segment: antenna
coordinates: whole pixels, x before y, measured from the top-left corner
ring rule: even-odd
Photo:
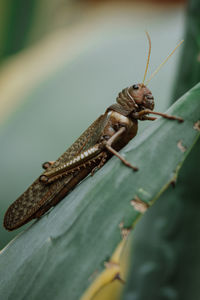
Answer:
[[[174,49],[167,57],[158,67],[151,75],[147,81],[146,80],[145,85],[147,85],[151,80],[158,72],[161,68],[168,60],[173,54],[177,49],[184,41],[184,40],[180,41],[179,43]]]
[[[148,39],[149,44],[149,48],[147,60],[145,71],[144,76],[142,83],[144,84],[144,82],[146,78],[147,73],[150,59],[151,49],[151,40],[148,32],[147,31],[145,32]]]

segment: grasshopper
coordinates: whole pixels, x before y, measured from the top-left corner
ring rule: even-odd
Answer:
[[[4,218],[4,226],[7,230],[11,231],[23,225],[33,219],[40,217],[60,201],[82,180],[90,174],[94,174],[95,171],[99,169],[114,155],[118,157],[124,164],[135,171],[139,169],[129,163],[119,152],[128,142],[136,136],[138,128],[138,120],[142,121],[147,120],[153,121],[157,118],[148,115],[151,114],[158,115],[171,120],[177,120],[182,123],[182,118],[153,111],[154,107],[154,98],[151,92],[147,87],[147,84],[180,45],[184,41],[181,41],[160,66],[156,70],[145,83],[146,76],[148,68],[151,50],[151,41],[148,33],[146,33],[149,43],[149,49],[144,78],[142,83],[132,85],[124,89],[119,93],[115,104],[108,107],[104,114],[99,117],[66,151],[63,155],[58,158],[55,162],[47,162],[43,164],[44,171],[32,184],[8,209]]]

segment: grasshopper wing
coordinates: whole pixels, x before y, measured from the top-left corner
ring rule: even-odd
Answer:
[[[77,173],[75,175],[71,174],[47,185],[41,182],[40,182],[39,178],[34,181],[30,187],[9,207],[4,217],[4,227],[8,230],[13,230],[23,225],[32,219],[39,216],[43,214],[52,206],[59,202],[77,183],[89,174],[94,166],[92,166],[89,168],[81,170]],[[108,117],[106,113],[100,116],[74,143],[70,146],[64,154],[59,157],[57,161],[53,165],[48,168],[50,169],[55,167],[59,164],[69,161],[76,155],[94,145],[95,145],[100,138],[103,130],[105,126],[108,121]]]

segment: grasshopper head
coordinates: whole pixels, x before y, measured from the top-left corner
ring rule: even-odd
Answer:
[[[149,48],[146,66],[144,76],[142,83],[136,84],[133,85],[128,88],[125,89],[120,92],[116,100],[117,100],[118,104],[117,106],[119,111],[124,113],[124,115],[128,115],[132,113],[133,112],[138,112],[145,109],[153,110],[154,108],[154,98],[151,92],[147,87],[147,85],[151,80],[158,72],[160,69],[168,60],[173,54],[180,45],[182,44],[183,40],[181,41],[167,57],[151,75],[147,81],[145,80],[146,78],[147,73],[150,59],[151,47],[151,40],[149,35],[147,31],[146,33],[149,44]]]
[[[142,83],[138,84],[135,84],[127,89],[130,95],[133,99],[136,104],[138,105],[139,111],[145,108],[152,110],[154,109],[154,98],[151,91]]]
[[[140,111],[144,109],[148,109],[153,110],[154,108],[154,98],[151,92],[143,83],[138,83],[140,84],[135,84],[123,90],[119,94],[116,100],[120,106],[131,113]]]

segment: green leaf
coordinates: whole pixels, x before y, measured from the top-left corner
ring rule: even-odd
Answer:
[[[2,251],[0,258],[1,279],[0,284],[0,294],[5,299],[41,299],[45,297],[49,299],[78,299],[91,282],[94,271],[103,269],[103,262],[109,258],[121,238],[120,235],[119,224],[122,220],[128,227],[138,218],[139,213],[134,210],[130,202],[136,194],[141,200],[151,203],[163,192],[177,174],[184,160],[199,137],[199,132],[192,127],[199,117],[200,105],[199,99],[200,95],[200,84],[198,84],[171,107],[167,113],[182,116],[186,121],[182,123],[161,119],[149,124],[148,128],[125,147],[122,152],[131,163],[139,166],[139,172],[136,173],[126,167],[116,158],[111,159],[103,168],[92,177],[88,177],[67,197],[50,212],[37,221],[27,230],[21,234]],[[177,145],[180,141],[187,150],[183,153]]]
[[[176,297],[183,300],[192,299],[198,299],[200,292],[199,280],[200,274],[200,261],[199,257],[200,249],[200,241],[199,237],[200,227],[200,213],[199,188],[200,168],[193,168],[198,164],[199,152],[199,140],[187,158],[179,175],[177,184],[175,188],[167,189],[150,210],[145,215],[145,216],[138,225],[134,233],[131,250],[132,255],[130,268],[124,295],[123,300],[134,299],[146,300],[147,299],[157,300],[164,299],[176,299]]]
[[[177,80],[174,81],[174,100],[175,100],[185,93],[189,89],[199,82],[200,78],[200,20],[199,16],[200,6],[200,0],[190,0],[188,4],[187,11],[186,26],[184,42],[182,55],[180,60],[179,67],[177,70]]]
[[[199,182],[200,174],[199,162],[200,144],[199,139],[180,172],[177,185],[175,189],[169,189],[162,195],[157,203],[147,213],[134,232],[134,242],[131,250],[133,254],[131,260],[131,265],[123,300],[133,299],[151,299],[155,300],[160,299],[199,299],[200,291],[199,279],[200,277],[200,262],[199,258],[200,248],[200,241],[199,237],[200,227],[200,204],[199,200],[200,190]],[[190,0],[187,9],[186,27],[182,55],[177,73],[177,79],[174,83],[174,99],[177,99],[200,80],[200,61],[199,57],[200,49],[200,20],[199,16],[200,4],[199,0]]]
[[[33,20],[35,10],[36,2],[35,0],[15,0],[12,4],[7,1],[3,0],[0,4],[1,12],[1,19],[3,18],[3,22],[1,21],[1,25],[0,40],[2,41],[1,48],[0,58],[1,60],[8,56],[17,52],[26,46],[27,46],[27,38],[30,32]]]

